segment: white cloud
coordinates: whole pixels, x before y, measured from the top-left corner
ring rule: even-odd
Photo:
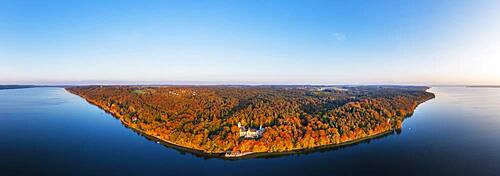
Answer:
[[[337,32],[333,33],[333,35],[334,39],[338,41],[342,41],[346,40],[346,35],[344,33]]]

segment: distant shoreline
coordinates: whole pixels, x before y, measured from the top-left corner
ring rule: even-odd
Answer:
[[[55,87],[64,88],[68,86],[59,86],[43,85],[0,85],[0,90],[4,90],[19,89],[34,88],[51,87]]]
[[[40,86],[26,85],[0,85],[0,90],[16,89],[20,89],[31,88],[38,87]]]
[[[468,88],[500,88],[500,85],[480,85],[478,86],[465,86]]]

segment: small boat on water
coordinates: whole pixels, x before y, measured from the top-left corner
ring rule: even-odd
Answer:
[[[252,152],[242,152],[238,151],[234,152],[230,151],[227,151],[224,156],[228,158],[232,158],[244,156],[250,154],[254,153]]]

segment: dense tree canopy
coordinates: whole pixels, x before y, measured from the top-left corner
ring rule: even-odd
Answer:
[[[174,144],[211,153],[220,153],[228,150],[246,152],[275,152],[317,147],[324,145],[342,143],[390,131],[401,127],[403,119],[412,114],[417,105],[434,97],[432,93],[426,92],[427,87],[367,86],[348,87],[290,86],[168,86],[156,87],[134,86],[87,86],[66,88],[71,92],[84,98],[88,101],[112,113],[124,123],[130,127]],[[256,128],[261,125],[266,129],[262,137],[257,139],[248,139],[240,138],[238,125],[239,121],[244,126]]]

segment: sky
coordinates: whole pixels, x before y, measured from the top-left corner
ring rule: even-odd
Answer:
[[[0,0],[0,84],[407,84],[430,85],[500,85],[500,1],[440,0],[402,0],[302,1],[256,0],[178,1],[74,0],[48,1]]]

